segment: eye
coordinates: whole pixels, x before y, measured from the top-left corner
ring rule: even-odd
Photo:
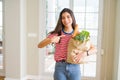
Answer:
[[[67,16],[67,18],[70,18],[70,16]]]
[[[71,16],[69,15],[67,15],[67,18],[71,18]]]
[[[65,17],[62,17],[62,19],[65,19]]]

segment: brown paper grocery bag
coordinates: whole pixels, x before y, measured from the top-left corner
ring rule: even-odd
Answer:
[[[80,64],[88,62],[87,61],[87,56],[82,58],[83,59],[79,59],[81,60],[77,63],[75,63],[74,58],[73,60],[72,56],[76,55],[76,51],[75,53],[76,50],[81,51],[87,51],[90,47],[90,41],[89,40],[87,41],[81,42],[77,40],[75,40],[72,38],[71,38],[68,44],[68,48],[67,51],[68,49],[67,58],[67,62],[69,63],[76,64]]]

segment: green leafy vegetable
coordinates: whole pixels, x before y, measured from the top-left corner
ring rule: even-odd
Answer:
[[[77,35],[73,38],[76,40],[78,40],[82,42],[87,41],[88,41],[90,37],[90,33],[88,31],[84,30],[82,31]]]

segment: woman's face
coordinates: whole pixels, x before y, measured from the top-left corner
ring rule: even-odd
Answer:
[[[70,26],[71,28],[72,24],[72,19],[71,15],[67,12],[63,12],[65,13],[62,13],[62,22],[65,27],[69,27]]]

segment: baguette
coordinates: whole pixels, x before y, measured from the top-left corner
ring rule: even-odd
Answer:
[[[72,39],[73,38],[78,34],[79,34],[78,27],[77,23],[74,30],[74,31],[72,35]]]

